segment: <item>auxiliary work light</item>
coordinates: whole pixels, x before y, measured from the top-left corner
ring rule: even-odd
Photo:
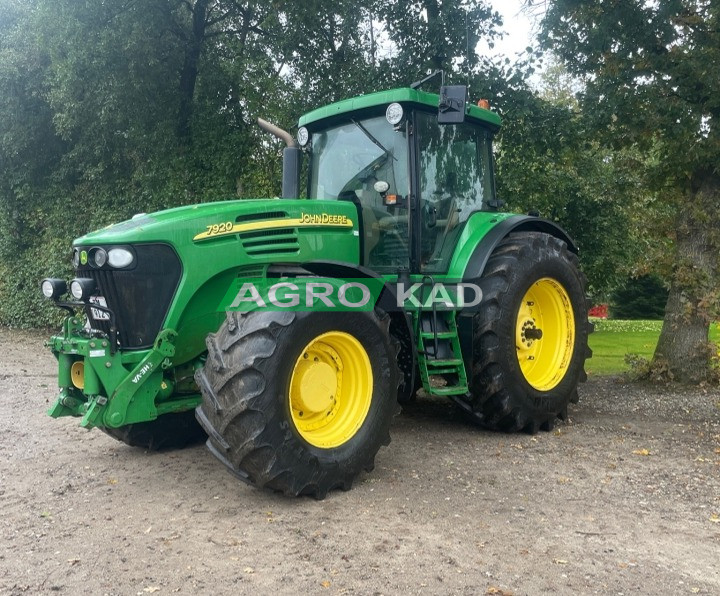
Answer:
[[[398,124],[402,121],[404,114],[401,104],[393,102],[389,105],[386,110],[386,118],[389,123],[394,126]]]
[[[298,144],[303,147],[308,143],[309,139],[309,133],[306,127],[300,127],[297,132],[297,136]]]
[[[46,278],[41,283],[41,291],[46,298],[55,300],[67,292],[67,285],[66,280],[54,278]]]
[[[96,285],[94,280],[89,278],[75,278],[70,283],[70,291],[73,297],[77,300],[86,300],[96,292]]]

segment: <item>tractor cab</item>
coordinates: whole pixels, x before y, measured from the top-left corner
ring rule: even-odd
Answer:
[[[301,117],[298,141],[308,158],[307,196],[311,199],[349,201],[356,205],[360,227],[362,265],[380,273],[394,273],[402,269],[415,273],[441,273],[446,271],[461,231],[472,213],[496,209],[491,150],[492,138],[500,123],[499,118],[487,109],[467,104],[464,97],[464,87],[443,87],[440,96],[412,89],[403,89],[377,93],[333,104]],[[459,88],[463,98],[443,112],[442,106]]]

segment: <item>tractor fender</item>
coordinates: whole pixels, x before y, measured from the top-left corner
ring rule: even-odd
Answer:
[[[395,288],[392,284],[386,284],[384,278],[374,271],[360,265],[345,262],[325,260],[320,260],[303,263],[299,266],[311,273],[320,277],[344,279],[355,279],[370,278],[379,280],[383,282],[384,288],[378,300],[376,306],[388,313],[391,313],[398,310]]]
[[[498,244],[512,232],[527,231],[542,232],[558,238],[566,243],[571,252],[578,253],[579,249],[574,241],[567,232],[554,222],[543,218],[525,215],[514,215],[498,223],[482,238],[475,248],[465,268],[463,279],[468,281],[480,278],[491,255]]]
[[[371,270],[360,265],[345,262],[325,260],[303,263],[300,267],[320,277],[351,279],[373,278],[383,281],[384,287],[378,300],[376,306],[390,316],[390,333],[399,344],[398,363],[403,374],[402,386],[398,389],[401,393],[412,392],[414,387],[417,364],[412,316],[399,307],[395,285],[387,284],[382,276]]]

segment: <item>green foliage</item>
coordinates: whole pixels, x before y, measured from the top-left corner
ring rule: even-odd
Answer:
[[[68,250],[73,237],[142,212],[205,201],[280,194],[280,145],[255,127],[257,115],[292,131],[300,114],[330,101],[410,83],[434,69],[444,68],[447,82],[470,83],[475,98],[490,97],[505,119],[498,147],[498,187],[511,209],[535,209],[563,224],[582,246],[585,267],[595,292],[605,292],[624,272],[621,265],[633,261],[624,238],[632,232],[624,203],[615,197],[636,194],[636,180],[615,155],[586,140],[582,121],[559,70],[544,98],[529,89],[525,79],[529,71],[520,65],[496,64],[472,51],[478,39],[494,42],[501,21],[488,2],[421,0],[411,3],[371,0],[248,1],[222,0],[167,0],[80,2],[73,0],[0,0],[0,325],[54,325],[59,314],[38,298],[38,280],[47,275],[70,275]]]
[[[475,47],[481,38],[491,43],[498,35],[497,27],[502,23],[499,16],[486,0],[478,1],[461,0],[454,2],[441,2],[437,0],[423,0],[412,2],[390,0],[377,3],[376,14],[384,20],[390,38],[398,48],[394,65],[411,64],[416,65],[417,71],[399,68],[398,80],[407,85],[417,79],[419,71],[444,69],[452,74],[454,60],[460,63],[456,71],[466,77],[475,72],[488,70],[492,66],[490,62],[469,49]]]
[[[587,134],[584,114],[578,110],[569,79],[556,64],[551,72],[552,78],[543,81],[544,91],[538,96],[525,83],[528,72],[522,68],[497,72],[493,81],[477,80],[475,86],[493,99],[494,107],[503,115],[503,125],[497,143],[498,194],[510,209],[523,212],[534,212],[559,222],[580,245],[583,267],[589,278],[590,291],[596,295],[605,295],[625,277],[638,256],[635,244],[627,241],[632,224],[624,198],[636,197],[641,192],[639,182],[633,170],[626,167],[626,155],[602,147]]]
[[[720,4],[697,0],[673,0],[661,2],[632,1],[613,3],[611,11],[603,0],[582,1],[556,0],[549,4],[543,23],[544,45],[556,52],[569,71],[584,83],[580,101],[590,129],[605,146],[643,156],[635,161],[646,185],[654,192],[654,201],[629,202],[635,220],[646,222],[635,230],[669,236],[668,248],[653,269],[663,272],[670,288],[665,327],[654,358],[665,361],[673,377],[691,382],[701,381],[710,371],[709,346],[688,340],[720,314],[720,270],[717,255],[720,250],[720,168],[720,79],[716,75],[716,65],[720,60]]]
[[[668,296],[668,292],[659,276],[648,275],[629,279],[622,287],[616,289],[611,296],[610,313],[612,318],[619,319],[638,320],[642,319],[659,320],[663,319]]]

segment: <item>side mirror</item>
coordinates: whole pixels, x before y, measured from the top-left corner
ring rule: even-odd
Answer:
[[[455,124],[464,122],[465,118],[465,110],[467,98],[467,87],[463,85],[442,86],[440,90],[440,97],[438,107],[438,124]]]

